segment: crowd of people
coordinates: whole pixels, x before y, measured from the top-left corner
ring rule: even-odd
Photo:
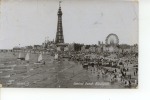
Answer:
[[[111,83],[113,83],[117,82],[121,84],[125,87],[136,87],[138,84],[138,77],[137,79],[138,73],[138,55],[135,53],[122,54],[112,53],[100,53],[102,54],[96,53],[92,53],[74,52],[63,52],[65,53],[61,53],[60,56],[62,58],[68,58],[69,61],[73,61],[77,63],[80,63],[83,67],[85,69],[89,70],[91,68],[95,69],[90,71],[96,73],[96,77],[99,78],[101,77],[107,81]]]
[[[111,83],[119,83],[126,87],[130,87],[135,86],[135,88],[138,84],[138,54],[136,53],[117,53],[103,52],[99,53],[93,52],[83,52],[79,51],[73,52],[66,51],[68,52],[62,51],[60,52],[54,52],[50,54],[53,56],[54,56],[55,60],[59,60],[58,61],[65,59],[64,58],[68,59],[68,61],[73,61],[73,62],[81,64],[84,69],[91,70],[92,73],[96,73],[96,77],[98,78],[102,78],[107,81]],[[93,68],[93,70],[90,69]],[[45,65],[45,62],[44,63]]]

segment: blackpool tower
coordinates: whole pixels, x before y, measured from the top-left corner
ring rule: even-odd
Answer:
[[[63,29],[62,24],[62,14],[61,7],[60,3],[62,2],[59,2],[59,4],[58,15],[57,13],[58,16],[57,29],[55,41],[56,44],[63,43],[64,43]]]

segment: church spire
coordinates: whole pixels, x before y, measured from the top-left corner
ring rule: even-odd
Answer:
[[[62,17],[61,4],[60,6],[61,2],[60,0],[59,3],[59,7],[57,15],[58,15],[57,29],[56,37],[55,41],[56,45],[58,43],[64,43],[63,31],[62,22]]]

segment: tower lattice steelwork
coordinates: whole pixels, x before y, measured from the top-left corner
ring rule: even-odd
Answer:
[[[57,13],[58,17],[57,30],[55,41],[56,44],[63,43],[64,43],[63,29],[62,24],[62,13],[60,3],[62,2],[59,2],[59,4],[58,15]]]

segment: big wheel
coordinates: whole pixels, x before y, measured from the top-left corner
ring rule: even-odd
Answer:
[[[117,35],[112,33],[110,34],[106,37],[105,43],[106,41],[106,45],[118,45],[119,43],[119,39]]]

